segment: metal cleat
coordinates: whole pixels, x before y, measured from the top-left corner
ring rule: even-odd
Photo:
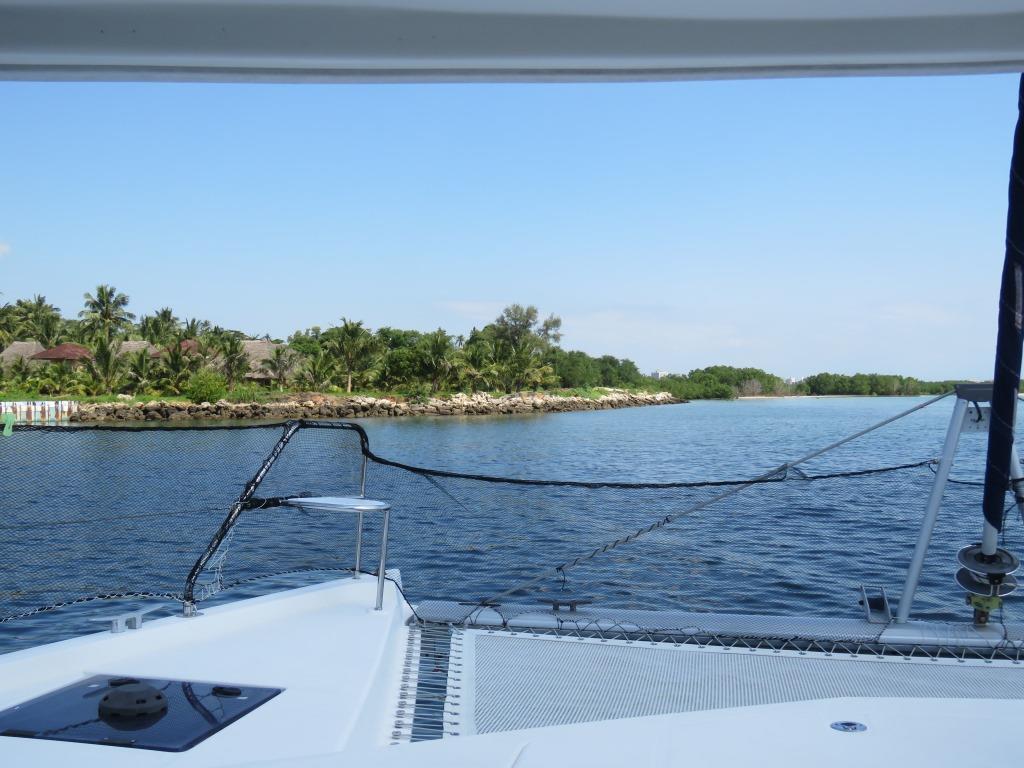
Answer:
[[[570,612],[576,612],[579,605],[588,605],[594,601],[591,599],[582,598],[571,595],[565,595],[555,598],[540,598],[539,602],[550,605],[553,612],[558,612],[564,606],[568,608]]]
[[[140,629],[143,623],[143,616],[154,611],[158,610],[163,606],[157,606],[130,612],[108,617],[97,617],[90,620],[97,622],[104,622],[108,623],[112,633],[121,633],[127,630],[135,630]]]
[[[869,587],[861,584],[861,598],[859,602],[863,607],[867,622],[875,624],[888,624],[892,619],[891,608],[884,587],[879,586]],[[869,588],[872,594],[868,593]]]

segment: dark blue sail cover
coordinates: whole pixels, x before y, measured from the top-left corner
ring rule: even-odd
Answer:
[[[1001,287],[996,355],[992,396],[992,416],[988,444],[983,509],[986,521],[998,530],[1002,529],[1006,493],[1010,483],[1009,471],[1014,435],[1013,423],[1019,389],[1024,335],[1024,76],[1022,76],[1018,96],[1018,119],[1015,132],[1009,184],[1006,248]]]

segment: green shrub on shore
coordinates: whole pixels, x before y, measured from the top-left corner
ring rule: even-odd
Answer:
[[[236,385],[231,391],[227,393],[226,398],[229,402],[238,403],[259,403],[264,402],[268,399],[268,395],[265,389],[257,385],[251,384]]]
[[[205,402],[214,403],[226,397],[227,391],[226,379],[220,374],[210,369],[201,369],[190,376],[184,392],[190,401],[197,404]]]
[[[596,400],[601,398],[610,394],[609,389],[600,387],[578,387],[574,388],[570,388],[551,390],[548,394],[558,397],[577,397],[590,400]],[[633,392],[638,390],[634,388],[623,388],[627,391]]]
[[[425,403],[433,396],[430,384],[424,382],[410,384],[402,388],[398,393],[407,400],[414,403]]]
[[[52,397],[43,397],[36,391],[12,390],[0,391],[0,401],[5,401],[20,402],[47,399],[72,399],[77,400],[82,399],[77,397],[72,398]]]

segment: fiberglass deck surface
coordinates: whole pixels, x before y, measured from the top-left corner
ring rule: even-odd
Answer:
[[[101,633],[0,656],[0,711],[96,674],[282,688],[282,693],[185,752],[173,753],[131,748],[0,736],[0,766],[72,765],[77,766],[216,766],[336,751],[360,745],[385,744],[397,687],[398,662],[404,643],[404,607],[391,583],[386,586],[384,611],[373,611],[376,579],[341,580],[216,607],[188,619],[173,617],[145,623],[141,629],[117,634]]]

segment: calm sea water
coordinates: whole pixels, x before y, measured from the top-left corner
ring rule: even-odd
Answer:
[[[776,488],[748,492],[728,507],[711,508],[659,535],[630,545],[627,556],[617,556],[582,572],[578,585],[612,605],[655,607],[666,602],[690,609],[857,615],[856,584],[878,582],[897,595],[932,473],[923,468],[902,473],[806,484],[794,502]],[[529,416],[362,420],[375,454],[404,463],[451,471],[533,479],[641,482],[746,479],[926,401],[922,398],[804,398],[706,402],[622,410]],[[431,583],[441,590],[501,590],[530,573],[530,563],[556,564],[557,558],[624,533],[700,496],[601,497],[589,507],[578,494],[529,489],[529,499],[513,488],[485,498],[477,486],[424,487],[461,507],[445,522],[428,519],[433,509],[382,475],[377,487],[403,497],[395,509],[398,540],[394,555],[417,596],[432,596]],[[922,616],[952,618],[966,615],[952,583],[953,553],[980,531],[979,488],[966,484],[980,480],[984,437],[965,435],[954,476],[960,482],[940,524],[919,603]],[[949,398],[806,465],[811,475],[910,463],[938,456],[952,407]],[[159,494],[180,493],[182,487],[217,489],[225,462],[233,467],[231,496],[265,452],[266,438],[236,431],[194,436],[175,450],[190,453],[189,477],[176,485],[148,484],[147,510],[160,506]],[[111,606],[93,604],[0,625],[0,652],[96,629],[92,618],[111,613]],[[139,547],[141,580],[151,579],[153,589],[166,577],[155,564],[147,571],[145,552],[178,551],[180,565],[195,559],[217,521],[213,516],[195,530],[156,530],[144,519],[117,547]],[[76,530],[74,543],[48,553],[44,534],[27,551],[46,552],[46,574],[83,572],[111,539],[100,517]],[[338,546],[332,535],[299,536],[292,528],[263,528],[253,562],[331,555]],[[117,466],[139,474],[162,444],[140,436]],[[236,599],[295,582],[281,579],[238,587],[220,599]],[[50,459],[63,467],[83,455],[77,444]],[[1009,541],[1020,541],[1021,521],[1010,517]],[[92,479],[98,486],[119,484],[116,474]],[[513,521],[503,517],[518,497],[520,509]],[[125,510],[134,503],[127,493],[115,506]],[[301,470],[312,477],[323,469],[308,465]]]
[[[518,477],[640,482],[750,477],[897,414],[930,398],[801,398],[698,401],[679,405],[521,417],[483,418],[476,417],[361,421],[370,434],[372,450],[381,455],[428,467]],[[936,454],[943,441],[953,402],[949,398],[885,429],[885,440],[866,441],[833,458],[832,467],[881,466],[917,453],[922,457]],[[964,448],[970,453],[972,446],[965,439]]]

